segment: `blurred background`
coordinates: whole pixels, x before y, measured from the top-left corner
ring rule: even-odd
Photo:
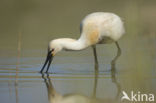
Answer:
[[[122,53],[115,65],[116,71],[115,76],[115,80],[120,86],[121,91],[124,90],[128,92],[132,91],[144,93],[156,93],[156,20],[156,1],[154,0],[103,0],[65,0],[63,1],[57,0],[0,0],[0,100],[4,103],[24,102],[36,103],[47,102],[46,89],[45,85],[41,76],[38,72],[41,68],[46,56],[48,42],[53,39],[62,37],[79,38],[80,34],[79,26],[82,19],[91,12],[113,12],[121,17],[125,25],[126,33],[119,41]],[[55,89],[62,95],[73,93],[79,93],[91,97],[91,86],[95,79],[94,72],[94,65],[93,54],[91,48],[89,48],[83,51],[73,52],[62,52],[57,55],[54,60],[50,71],[57,74],[50,74]],[[107,100],[107,99],[112,100],[117,92],[117,88],[111,80],[112,79],[112,74],[110,70],[112,68],[111,61],[116,55],[117,50],[114,44],[109,44],[107,45],[98,45],[97,47],[99,63],[99,74],[97,85],[96,98]],[[119,101],[122,93],[119,97]]]

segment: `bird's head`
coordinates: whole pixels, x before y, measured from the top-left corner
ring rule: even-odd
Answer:
[[[48,51],[50,51],[52,56],[55,56],[58,52],[62,50],[62,46],[58,39],[50,41],[48,48]]]
[[[54,56],[60,51],[62,50],[62,46],[59,40],[55,39],[57,40],[54,40],[50,41],[49,45],[48,46],[48,51],[46,60],[43,66],[41,71],[40,71],[42,74],[43,70],[48,63],[47,69],[46,73],[47,72],[49,68]]]

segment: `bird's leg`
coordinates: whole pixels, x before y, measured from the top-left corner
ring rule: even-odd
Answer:
[[[116,45],[118,50],[117,49],[117,54],[114,58],[111,63],[113,65],[115,65],[116,60],[120,57],[121,53],[121,50],[119,46],[118,42],[115,42]]]
[[[115,42],[116,45],[118,49],[118,54],[117,52],[118,58],[121,54],[121,50],[119,45],[118,42]]]
[[[93,47],[94,58],[95,64],[95,69],[97,72],[98,66],[98,62],[96,50],[96,46],[95,45],[91,47]]]
[[[98,66],[98,61],[97,57],[96,46],[94,45],[93,47],[92,45],[94,57],[95,65],[94,70],[95,68],[95,77],[94,84],[93,95],[94,99],[96,96],[97,82],[99,69]]]

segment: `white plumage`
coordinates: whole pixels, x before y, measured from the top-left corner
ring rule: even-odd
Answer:
[[[114,40],[115,41],[116,41],[123,35],[125,31],[123,26],[123,22],[121,21],[120,17],[112,13],[96,12],[97,13],[88,14],[90,15],[86,16],[82,22],[82,37],[86,35],[91,35],[92,32],[97,32],[98,34],[98,38],[102,38],[100,39],[98,40],[100,40],[104,38],[105,37],[109,37],[109,38]],[[84,39],[86,39],[85,37]]]

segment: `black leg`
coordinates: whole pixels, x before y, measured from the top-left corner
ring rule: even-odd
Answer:
[[[95,73],[95,78],[94,82],[93,95],[94,99],[96,96],[96,92],[98,79],[98,75],[99,71],[98,62],[96,48],[95,44],[93,47],[92,45],[94,57],[95,67],[94,65]]]
[[[112,65],[115,64],[116,60],[120,57],[121,53],[121,50],[119,46],[118,42],[115,42],[116,45],[118,50],[117,49],[117,54],[114,58],[111,63]]]
[[[96,50],[96,46],[94,45],[95,46],[91,46],[93,47],[93,51],[94,55],[95,65],[98,65],[98,62]]]
[[[115,42],[116,45],[118,49],[118,51],[117,55],[119,55],[120,57],[121,53],[121,50],[119,45],[118,42]]]

